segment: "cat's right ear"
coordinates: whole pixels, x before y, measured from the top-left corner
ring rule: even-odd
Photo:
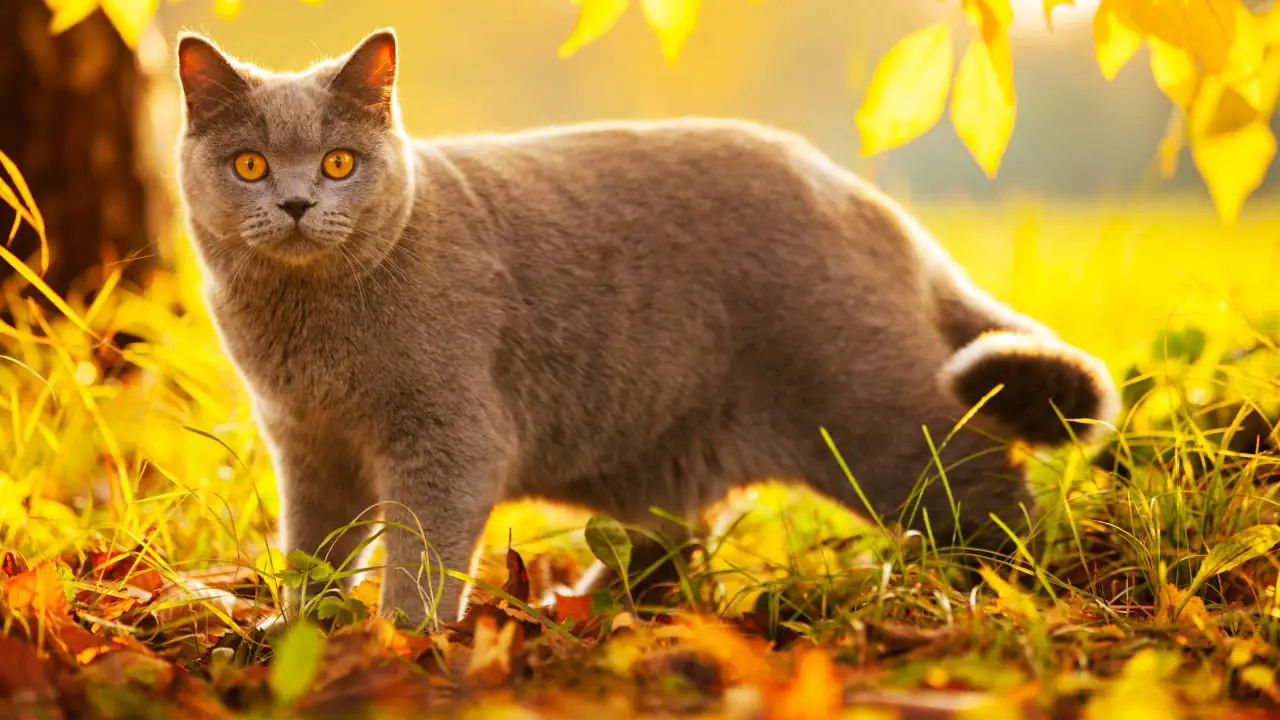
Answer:
[[[178,45],[178,70],[186,101],[186,121],[189,128],[196,129],[232,104],[249,90],[249,83],[214,44],[202,36],[188,33],[181,36]]]

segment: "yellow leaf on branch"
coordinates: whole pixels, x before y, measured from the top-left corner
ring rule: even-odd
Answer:
[[[1016,115],[1016,97],[1012,80],[1012,67],[1007,36],[1001,35],[992,43],[971,41],[960,63],[955,79],[951,101],[951,120],[957,134],[989,178],[995,177],[1013,132]]]
[[[702,0],[641,0],[641,10],[646,22],[658,37],[664,59],[672,65],[676,62],[685,43],[696,27]]]
[[[1000,35],[1005,34],[1012,23],[1013,15],[1012,7],[1009,0],[963,0],[962,7],[970,22],[980,32],[984,42],[991,43]]]
[[[99,7],[99,0],[46,0],[46,4],[52,13],[50,24],[50,32],[54,34],[60,33],[79,23]]]
[[[1135,28],[1141,33],[1149,37],[1154,37],[1169,45],[1187,50],[1188,40],[1188,15],[1184,0],[1126,0],[1118,6],[1120,14]]]
[[[944,112],[953,68],[953,43],[950,25],[938,23],[913,32],[897,42],[880,61],[874,71],[861,106],[856,115],[855,121],[861,136],[862,155],[871,155],[900,146],[923,134],[936,124]]]
[[[1142,42],[1142,34],[1133,22],[1124,3],[1119,0],[1102,0],[1095,14],[1093,30],[1096,57],[1104,77],[1109,80],[1113,79],[1135,54]]]
[[[158,8],[159,0],[101,0],[101,7],[127,46],[131,48],[136,48],[144,29],[151,20]]]
[[[1187,41],[1189,48],[1204,64],[1206,73],[1221,74],[1227,67],[1228,56],[1236,39],[1236,31],[1238,0],[1187,0],[1186,11],[1188,27]]]
[[[1063,6],[1074,7],[1074,0],[1043,0],[1044,15],[1046,25],[1051,31],[1053,28],[1053,19],[1052,17],[1054,9],[1059,6]]]
[[[569,38],[564,41],[557,51],[560,58],[568,58],[584,46],[601,38],[613,28],[628,8],[630,0],[579,0],[580,9],[577,23]]]
[[[1276,140],[1267,123],[1269,116],[1260,115],[1236,90],[1226,86],[1217,76],[1207,76],[1192,106],[1189,120],[1191,156],[1208,188],[1222,222],[1229,226],[1234,223],[1245,200],[1261,183],[1276,152]]]
[[[1183,49],[1167,43],[1154,36],[1149,36],[1147,40],[1150,51],[1150,62],[1152,74],[1157,86],[1176,104],[1184,108],[1189,106],[1195,94],[1199,80],[1199,73],[1195,58]]]

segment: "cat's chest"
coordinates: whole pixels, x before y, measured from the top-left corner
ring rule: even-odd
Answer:
[[[308,410],[345,410],[362,397],[370,376],[377,373],[369,350],[382,340],[373,337],[351,310],[333,302],[281,293],[265,292],[257,296],[211,298],[210,304],[221,335],[231,357],[245,378],[250,389],[260,400],[300,412]]]

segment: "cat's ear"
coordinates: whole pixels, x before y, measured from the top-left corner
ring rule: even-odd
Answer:
[[[186,119],[189,127],[196,128],[232,104],[251,88],[248,81],[212,42],[196,34],[183,34],[178,43],[178,70],[186,101]]]
[[[394,30],[384,29],[371,33],[349,54],[331,82],[331,89],[352,99],[381,118],[389,121],[392,114],[393,93],[397,66],[397,42]]]

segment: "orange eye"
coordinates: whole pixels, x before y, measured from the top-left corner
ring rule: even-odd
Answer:
[[[322,164],[322,170],[324,175],[332,179],[343,179],[350,175],[354,168],[355,158],[351,152],[344,150],[334,150],[326,155]]]
[[[267,175],[268,165],[265,157],[259,153],[253,152],[245,152],[238,155],[233,164],[239,177],[246,181],[258,181]]]

